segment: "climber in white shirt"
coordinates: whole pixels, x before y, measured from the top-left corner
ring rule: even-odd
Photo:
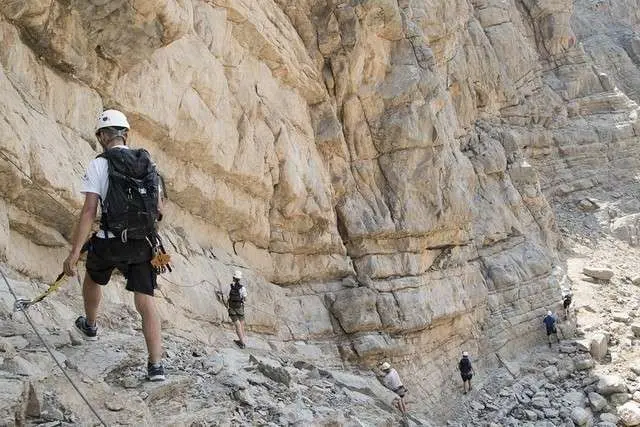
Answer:
[[[407,392],[407,390],[404,386],[401,381],[398,372],[387,362],[383,362],[380,366],[381,371],[384,373],[384,377],[382,378],[382,382],[385,387],[395,392],[399,397],[393,401],[404,415],[407,412],[406,405],[404,401],[404,397]]]

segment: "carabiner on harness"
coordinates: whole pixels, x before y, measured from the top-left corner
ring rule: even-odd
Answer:
[[[31,306],[41,301],[49,295],[57,290],[61,287],[67,277],[63,271],[58,276],[54,282],[50,285],[46,291],[41,294],[36,298],[32,300],[26,299],[17,299],[14,304],[14,311],[25,311]]]
[[[150,262],[153,267],[156,274],[161,274],[167,271],[172,272],[172,269],[170,265],[171,259],[170,255],[166,253],[163,245],[159,235],[156,234],[152,237],[156,240],[153,244],[147,236],[145,238],[150,246],[152,251],[152,258]]]

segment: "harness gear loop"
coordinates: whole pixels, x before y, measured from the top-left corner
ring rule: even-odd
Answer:
[[[156,243],[152,243],[148,236],[144,238],[150,246],[152,250],[152,258],[150,262],[154,269],[157,274],[161,274],[167,271],[172,272],[172,269],[170,265],[171,259],[170,255],[165,251],[162,241],[159,235],[156,232],[153,237]]]

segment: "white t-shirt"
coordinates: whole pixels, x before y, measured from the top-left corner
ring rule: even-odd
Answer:
[[[385,376],[383,380],[383,383],[388,389],[396,391],[399,387],[403,385],[401,381],[400,380],[399,375],[395,369],[391,368],[390,370]]]
[[[97,157],[91,161],[81,182],[81,191],[83,194],[88,193],[93,193],[98,194],[101,200],[104,200],[107,194],[109,185],[108,172],[108,160],[102,157]],[[95,235],[99,238],[105,238],[103,230],[99,230]],[[124,145],[118,145],[112,148],[128,149],[128,147]],[[115,237],[112,232],[108,232],[108,237],[111,238]]]

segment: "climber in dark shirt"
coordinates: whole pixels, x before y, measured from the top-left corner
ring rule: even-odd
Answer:
[[[459,369],[463,382],[463,388],[464,394],[467,394],[467,382],[468,384],[468,391],[471,391],[472,387],[471,385],[471,381],[474,371],[469,358],[468,352],[464,351],[458,365]]]
[[[552,334],[556,336],[556,340],[559,341],[557,334],[556,323],[556,319],[551,311],[548,311],[546,316],[543,318],[543,322],[546,328],[546,332],[547,334],[549,347],[551,348],[552,344],[551,339]]]

